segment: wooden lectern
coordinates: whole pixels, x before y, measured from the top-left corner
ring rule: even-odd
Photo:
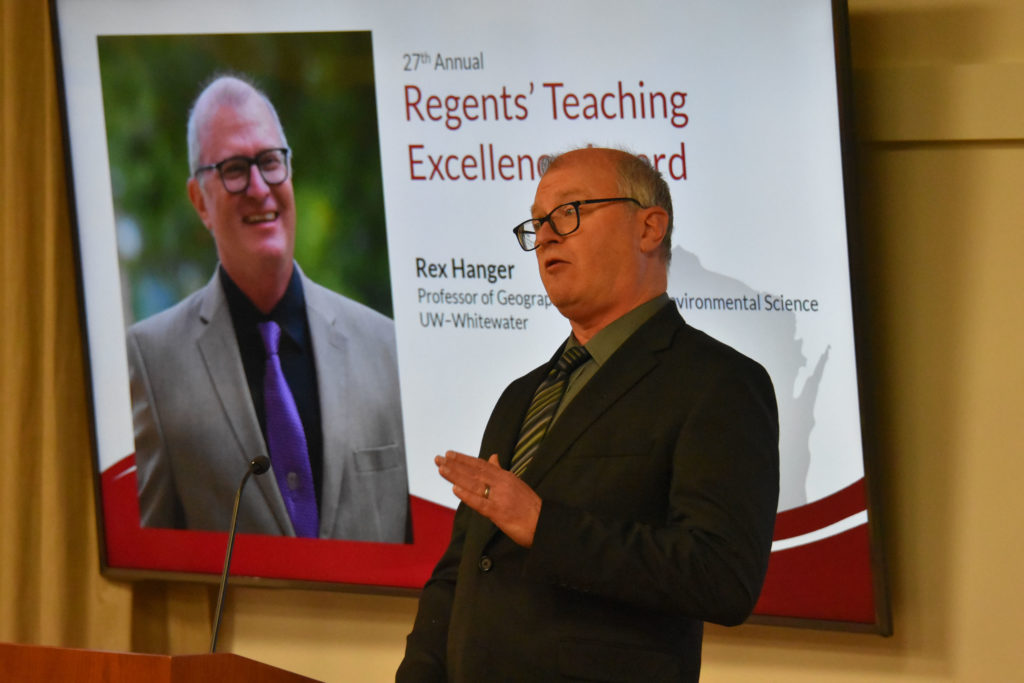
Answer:
[[[0,681],[16,683],[43,681],[68,681],[86,683],[184,683],[189,682],[246,683],[318,683],[312,679],[233,654],[223,653],[173,656],[95,651],[44,646],[0,643]]]

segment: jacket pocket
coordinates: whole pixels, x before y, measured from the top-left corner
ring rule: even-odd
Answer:
[[[380,471],[404,466],[403,454],[397,445],[392,444],[384,446],[362,449],[354,451],[355,469],[360,472]]]

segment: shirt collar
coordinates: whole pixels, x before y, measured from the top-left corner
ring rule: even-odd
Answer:
[[[606,326],[584,345],[594,361],[599,367],[604,364],[627,339],[669,301],[667,293],[663,293],[658,296],[638,306]],[[579,345],[574,336],[570,335],[565,348]]]
[[[255,328],[259,323],[271,320],[278,323],[283,333],[301,348],[306,348],[306,310],[303,289],[298,267],[294,267],[290,280],[282,297],[268,315],[261,312],[230,277],[221,265],[218,270],[220,279],[233,319],[245,328]]]

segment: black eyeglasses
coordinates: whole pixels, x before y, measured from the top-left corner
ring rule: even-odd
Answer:
[[[288,162],[290,150],[286,148],[274,148],[261,151],[254,157],[236,156],[225,159],[217,163],[199,167],[194,171],[194,177],[205,171],[216,170],[226,191],[235,194],[246,192],[250,184],[250,170],[253,165],[257,167],[263,180],[269,185],[278,185],[286,181],[290,174],[290,166]]]
[[[544,217],[530,219],[516,226],[513,231],[522,249],[526,251],[531,251],[537,248],[536,236],[545,223],[549,224],[554,232],[561,236],[566,236],[576,231],[580,225],[579,207],[588,204],[625,201],[632,202],[643,208],[642,203],[633,198],[627,197],[582,200],[565,203],[556,207]]]

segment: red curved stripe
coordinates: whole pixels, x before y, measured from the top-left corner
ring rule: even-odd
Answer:
[[[421,588],[447,545],[455,510],[410,495],[414,544],[396,544],[290,538],[277,536],[237,534],[232,563],[232,575],[407,588]],[[227,532],[191,531],[140,527],[134,455],[130,455],[104,471],[101,478],[108,567],[218,574],[222,571],[227,541]]]
[[[868,532],[866,524],[808,545],[772,553],[767,577],[754,613],[760,615],[853,622],[872,624],[876,621]]]
[[[865,510],[867,503],[863,478],[827,497],[803,506],[779,513],[776,518],[774,540],[790,538],[815,531]]]
[[[454,510],[410,496],[415,542],[410,545],[318,540],[242,534],[237,535],[233,561],[233,575],[388,587],[421,588],[448,542]],[[773,553],[763,591],[754,614],[871,623],[875,621],[867,526],[862,526],[808,545]],[[223,532],[188,531],[140,527],[133,456],[128,456],[102,473],[102,495],[106,537],[107,565],[116,568],[220,574],[228,535]],[[827,498],[778,515],[775,538],[785,538],[815,530],[864,509],[864,489],[861,481]]]

